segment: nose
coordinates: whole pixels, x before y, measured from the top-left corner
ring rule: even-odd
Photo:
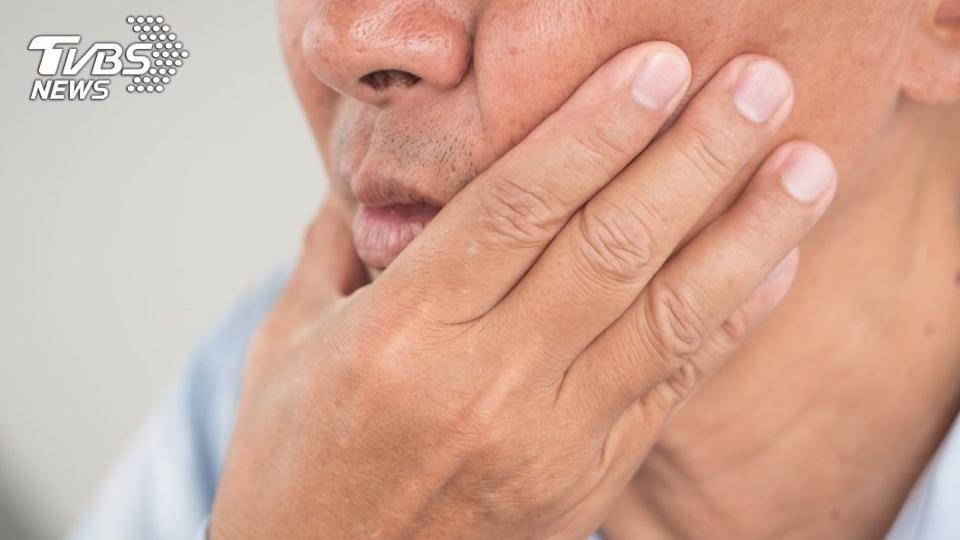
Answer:
[[[380,107],[416,100],[457,87],[469,68],[472,45],[466,22],[443,10],[439,3],[404,0],[323,0],[303,29],[302,43],[305,60],[316,77],[322,82],[340,93]]]

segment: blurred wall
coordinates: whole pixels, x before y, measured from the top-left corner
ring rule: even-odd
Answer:
[[[84,0],[5,0],[0,7],[0,256],[0,539],[50,538],[62,535],[86,504],[100,478],[156,398],[174,378],[194,344],[247,286],[295,256],[300,234],[324,192],[321,166],[284,71],[276,33],[275,6],[271,0],[229,2]],[[128,95],[116,78],[110,99],[102,102],[30,102],[28,97],[40,54],[25,49],[34,34],[82,33],[84,40],[132,41],[126,15],[164,15],[192,55],[163,95]]]

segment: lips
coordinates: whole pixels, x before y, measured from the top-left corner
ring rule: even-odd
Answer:
[[[384,206],[369,206],[361,204],[355,218],[353,228],[355,248],[360,259],[370,267],[381,269],[386,268],[420,233],[439,211],[439,207],[426,203],[414,203],[410,204],[392,204]]]
[[[361,260],[371,268],[384,269],[422,232],[425,227],[438,213],[442,204],[431,200],[414,185],[405,181],[377,175],[361,174],[350,185],[359,205],[353,224],[354,243],[357,253]]]

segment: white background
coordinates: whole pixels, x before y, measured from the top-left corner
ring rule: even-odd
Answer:
[[[162,1],[3,0],[0,10],[0,387],[0,539],[49,538],[62,535],[83,508],[106,469],[154,401],[180,370],[190,350],[247,286],[295,256],[300,233],[323,195],[324,181],[319,160],[283,68],[273,0],[229,2]],[[164,15],[192,55],[163,95],[127,95],[119,78],[111,84],[112,96],[103,103],[30,102],[28,98],[40,53],[25,50],[33,34],[79,33],[89,41],[132,41],[126,15]]]

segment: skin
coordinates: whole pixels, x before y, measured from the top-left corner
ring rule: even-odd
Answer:
[[[213,537],[363,537],[376,536],[579,537],[601,524],[610,538],[870,538],[882,535],[960,408],[960,339],[950,322],[960,319],[960,214],[957,207],[960,131],[960,2],[952,0],[644,2],[281,0],[280,8],[285,54],[295,86],[330,173],[332,195],[308,234],[298,271],[253,344],[235,434],[211,521]],[[358,261],[350,241],[356,177],[368,171],[414,181],[423,197],[445,210],[387,270]],[[684,90],[664,110],[652,113],[623,106],[625,82],[649,50],[672,47],[658,38],[682,48],[692,70]],[[792,77],[791,98],[759,128],[738,115],[730,97],[744,68],[761,56],[775,57]],[[819,154],[830,154],[840,182],[810,204],[791,202],[777,179],[797,151]],[[361,81],[366,74],[390,69],[415,74],[420,82],[375,89]],[[625,235],[576,235],[577,231],[625,230]],[[803,236],[801,265],[790,250]],[[763,282],[780,259],[786,270]],[[643,212],[615,203],[636,200]],[[834,198],[814,232],[806,234]]]

